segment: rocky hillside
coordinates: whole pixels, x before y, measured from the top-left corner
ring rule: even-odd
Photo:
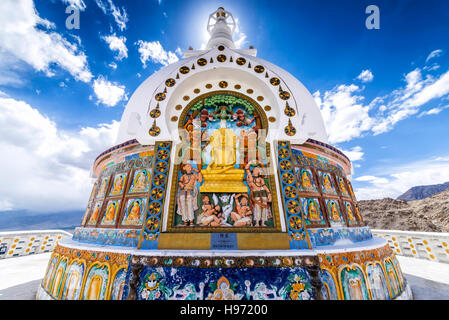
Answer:
[[[397,198],[399,200],[404,200],[408,201],[419,200],[429,197],[433,195],[444,191],[448,189],[449,187],[449,182],[445,182],[447,183],[433,185],[421,186],[417,186],[413,187]]]
[[[377,200],[366,200],[358,202],[362,216],[369,226],[374,229],[388,229],[417,231],[434,232],[449,232],[449,189],[424,199],[412,201],[398,200],[388,198]]]

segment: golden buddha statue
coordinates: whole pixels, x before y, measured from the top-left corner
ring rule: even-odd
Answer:
[[[126,222],[135,222],[139,220],[140,216],[140,211],[141,209],[139,204],[138,201],[135,201],[130,211],[129,215],[126,220]]]
[[[304,170],[302,173],[302,185],[304,188],[308,188],[308,189],[312,188],[312,183],[311,185],[310,179],[306,171]]]
[[[228,192],[237,193],[246,193],[248,190],[247,186],[243,183],[244,173],[244,169],[239,169],[234,167],[236,163],[236,134],[230,129],[221,127],[223,128],[215,130],[210,137],[209,145],[211,146],[211,161],[206,169],[201,170],[201,173],[204,179],[204,183],[200,188],[200,192],[219,192],[224,193]]]
[[[110,205],[106,213],[104,220],[104,222],[110,222],[114,220],[115,218],[116,206],[114,203]]]
[[[310,201],[309,203],[308,214],[310,220],[315,221],[320,221],[320,217],[319,215],[316,207],[314,201]]]
[[[335,203],[332,203],[331,208],[331,214],[332,220],[336,221],[340,221],[340,216]]]

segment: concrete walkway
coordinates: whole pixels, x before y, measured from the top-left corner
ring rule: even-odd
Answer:
[[[50,253],[41,254],[0,260],[0,300],[34,300],[39,285],[45,273],[48,262],[50,258]],[[397,256],[399,262],[405,277],[410,285],[415,299],[418,300],[449,300],[449,264],[433,262],[426,260]]]

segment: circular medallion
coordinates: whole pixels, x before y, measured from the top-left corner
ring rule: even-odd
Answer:
[[[257,73],[261,73],[265,71],[265,69],[262,65],[258,65],[254,67],[254,71]]]
[[[267,105],[264,107],[265,112],[266,111],[270,111],[271,110],[271,106]]]
[[[155,171],[159,173],[162,173],[166,171],[167,169],[167,163],[165,162],[157,162],[155,167]]]
[[[218,50],[221,51],[222,51],[226,48],[222,45],[220,45],[219,47],[218,45]]]
[[[250,94],[251,94],[255,91],[252,89],[247,89],[247,93]]]
[[[292,136],[296,134],[296,128],[292,126],[288,125],[290,126],[286,126],[284,130],[285,134],[289,136]]]
[[[178,118],[177,116],[173,116],[172,118],[171,116],[171,121],[174,122],[175,122],[179,119]]]
[[[191,98],[190,97],[186,95],[186,96],[183,97],[183,100],[187,101]]]
[[[300,206],[298,202],[299,201],[293,200],[289,200],[287,203],[287,211],[291,214],[296,214],[300,212]]]
[[[290,155],[289,150],[285,149],[280,149],[279,148],[278,153],[279,158],[284,159],[288,159]]]
[[[291,186],[288,186],[284,188],[284,194],[286,198],[292,199],[296,197],[297,195],[297,191],[295,187]]]
[[[177,110],[181,110],[182,108],[182,106],[180,105],[176,105],[175,109]]]
[[[258,96],[257,99],[259,101],[263,101],[264,99],[264,97],[262,96]]]
[[[228,87],[228,83],[225,81],[220,81],[219,83],[219,87],[222,88],[227,88]]]
[[[157,201],[152,201],[148,207],[148,213],[151,215],[156,215],[160,213],[162,208],[161,203]]]
[[[165,100],[166,96],[166,94],[162,92],[161,93],[157,93],[155,96],[155,98],[157,101],[161,101]]]
[[[221,62],[225,62],[226,60],[226,56],[224,55],[218,55],[217,57],[217,61]]]
[[[160,128],[156,126],[152,126],[149,130],[149,135],[150,135],[154,137],[159,135],[160,133]]]
[[[186,66],[182,66],[179,70],[179,71],[181,74],[185,74],[189,73],[190,69],[190,68]]]
[[[282,176],[282,180],[285,184],[289,185],[295,182],[295,178],[292,173],[289,172],[285,172]]]
[[[165,85],[168,87],[172,87],[174,86],[176,82],[173,78],[170,78],[165,81]]]
[[[167,150],[160,150],[157,155],[157,158],[160,160],[166,160],[169,156],[169,154]]]
[[[286,91],[282,91],[279,93],[279,97],[284,100],[288,100],[290,97],[290,93]]]
[[[151,110],[150,114],[151,118],[157,118],[159,117],[161,113],[159,109],[155,109]]]
[[[211,89],[212,88],[212,84],[207,84],[204,86],[208,89]]]
[[[289,117],[293,117],[296,113],[294,109],[290,107],[288,107],[284,109],[285,116],[286,114]]]
[[[150,195],[153,200],[158,200],[162,198],[164,191],[161,187],[157,187],[151,190],[151,195]]]
[[[302,224],[301,219],[297,216],[291,216],[289,219],[289,227],[293,230],[297,231],[301,229],[302,228]]]
[[[290,171],[292,167],[292,165],[290,161],[288,160],[281,160],[280,162],[280,166],[281,170],[286,171]]]
[[[279,78],[275,77],[274,77],[270,79],[270,83],[274,86],[276,86],[280,84],[280,82]]]
[[[162,174],[158,174],[153,177],[153,184],[156,186],[161,186],[165,184],[165,179],[166,181],[165,175]]]
[[[160,221],[158,217],[151,217],[147,220],[146,227],[149,232],[152,232],[156,231],[159,227],[159,225]]]
[[[246,63],[246,59],[242,57],[240,57],[236,59],[236,63],[239,65],[244,65]]]
[[[276,118],[271,116],[267,119],[271,122],[275,122],[276,120]]]
[[[199,58],[197,61],[197,64],[200,66],[205,66],[207,64],[207,60],[203,58]]]
[[[238,90],[239,89],[241,89],[241,85],[237,84],[233,87]]]
[[[197,88],[192,91],[196,94],[200,93],[200,89]]]

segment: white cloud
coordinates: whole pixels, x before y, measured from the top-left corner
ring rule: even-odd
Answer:
[[[118,66],[117,65],[115,62],[111,62],[108,66],[115,70],[115,68],[116,70]]]
[[[115,57],[117,60],[121,60],[128,57],[128,50],[125,43],[126,43],[126,37],[122,36],[121,37],[117,37],[114,32],[114,34],[113,34],[109,36],[103,36],[102,39],[108,43],[111,51],[118,51],[118,55]]]
[[[432,51],[428,56],[426,59],[426,64],[430,59],[438,57],[442,54],[443,50],[439,49]]]
[[[124,86],[117,83],[113,83],[104,78],[101,74],[97,79],[94,80],[93,87],[95,93],[97,97],[98,101],[107,106],[112,107],[122,100],[127,100],[128,98]]]
[[[48,76],[53,76],[55,71],[51,69],[51,65],[56,65],[67,71],[76,79],[85,82],[89,82],[93,76],[89,69],[86,56],[76,45],[71,43],[65,39],[59,34],[48,30],[56,27],[53,23],[40,17],[35,8],[32,0],[2,0],[0,3],[0,50],[2,57],[6,54],[12,56],[18,61],[22,61],[31,66],[36,70],[44,72]]]
[[[419,118],[426,115],[436,115],[440,113],[442,111],[448,108],[449,108],[449,105],[443,107],[439,107],[433,108],[427,111],[422,112],[418,117]]]
[[[74,210],[82,210],[86,206],[91,187],[90,170],[96,156],[114,144],[120,123],[114,120],[111,124],[100,124],[96,127],[86,127],[74,132],[63,131],[57,127],[56,123],[25,102],[3,95],[0,98],[0,149],[3,155],[8,155],[0,158],[0,199],[0,210],[17,210],[22,209],[41,212],[50,212]]]
[[[238,18],[235,18],[236,26],[234,33],[236,36],[234,42],[236,46],[237,50],[238,49],[244,48],[242,47],[247,44],[246,38],[247,40],[247,35],[243,32],[240,31],[239,22]]]
[[[150,60],[155,63],[159,63],[165,66],[169,64],[173,63],[179,60],[178,56],[174,52],[170,51],[166,51],[162,46],[159,41],[150,42],[139,40],[136,44],[138,47],[138,51],[140,54],[140,59],[142,63],[144,68],[146,68],[146,62]]]
[[[363,70],[357,77],[357,79],[361,80],[364,83],[370,82],[372,81],[374,77],[371,71],[369,70]]]
[[[383,96],[374,98],[370,103],[364,103],[365,99],[363,95],[364,87],[360,87],[354,84],[345,84],[337,85],[332,89],[324,92],[316,91],[313,95],[321,111],[328,135],[329,143],[339,143],[360,137],[369,132],[375,135],[391,131],[398,122],[417,114],[421,116],[428,114],[436,114],[444,110],[438,107],[420,114],[420,109],[432,101],[438,99],[447,99],[449,92],[449,70],[439,75],[435,76],[428,74],[423,74],[424,69],[416,68],[404,75],[404,85]]]
[[[368,175],[355,178],[355,181],[362,183],[362,186],[355,186],[355,192],[359,200],[376,199],[387,197],[396,198],[403,193],[412,187],[416,186],[437,184],[449,181],[449,157],[444,156],[442,157],[434,158],[418,161],[395,167],[383,167],[379,169],[382,173],[378,175]]]
[[[354,94],[361,90],[357,85],[341,85],[334,87],[331,91],[326,91],[323,95],[318,91],[313,95],[317,104],[320,108],[329,138],[329,143],[337,143],[347,141],[360,136],[364,132],[370,130],[373,124],[373,119],[368,115],[369,107],[363,105],[364,96]]]
[[[347,150],[339,149],[352,161],[350,162],[358,161],[363,159],[364,152],[363,152],[361,147],[359,146],[355,146],[357,147],[353,147],[351,150]]]
[[[117,25],[122,32],[127,26],[126,24],[129,20],[127,14],[127,13],[124,7],[123,6],[121,10],[115,6],[112,0],[106,0],[107,4],[101,0],[95,0],[98,7],[102,10],[104,14],[112,14],[113,17]]]
[[[63,0],[61,1],[67,5],[70,5],[74,7],[75,8],[79,9],[80,11],[84,11],[86,8],[86,6],[83,0]]]

